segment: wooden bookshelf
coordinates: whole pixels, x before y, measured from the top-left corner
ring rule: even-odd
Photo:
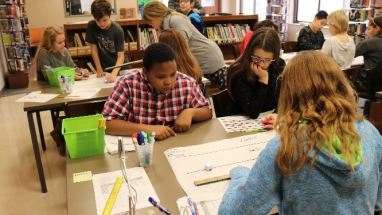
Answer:
[[[144,29],[149,29],[150,27],[147,21],[143,20],[125,20],[121,19],[116,21],[119,25],[123,28],[125,36],[125,50],[131,60],[136,60],[141,59],[143,55],[143,51],[144,47],[142,47],[141,34]],[[225,15],[223,16],[208,16],[202,17],[204,21],[206,27],[212,27],[216,25],[229,25],[227,24],[236,25],[246,25],[252,30],[258,20],[258,15]],[[66,40],[66,46],[71,52],[73,58],[91,56],[90,52],[86,54],[86,51],[79,52],[74,50],[79,50],[86,46],[82,43],[82,47],[75,47],[75,34],[82,36],[84,31],[86,33],[87,22],[77,22],[75,23],[70,23],[64,24],[64,29]],[[230,42],[224,42],[218,43],[219,47],[221,48],[226,59],[230,59],[238,57],[237,46],[241,45],[241,41],[232,41]],[[132,36],[127,35],[128,30]],[[85,38],[83,38],[80,40],[84,42]]]

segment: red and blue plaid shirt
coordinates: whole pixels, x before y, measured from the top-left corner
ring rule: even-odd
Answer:
[[[176,73],[176,81],[174,86],[170,92],[166,95],[156,90],[149,82],[145,73],[141,69],[137,69],[130,72],[126,75],[119,78],[111,94],[106,102],[102,113],[108,120],[113,119],[120,119],[135,123],[155,125],[165,125],[172,126],[178,115],[186,108],[194,108],[209,107],[208,101],[203,95],[198,85],[195,80],[188,76],[179,72]]]

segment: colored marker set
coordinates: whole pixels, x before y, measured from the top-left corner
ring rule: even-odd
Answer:
[[[136,149],[137,154],[140,166],[142,167],[146,167],[150,165],[151,165],[152,161],[153,154],[153,150],[155,139],[155,133],[150,134],[150,133],[142,131],[135,133],[132,136],[133,142]]]

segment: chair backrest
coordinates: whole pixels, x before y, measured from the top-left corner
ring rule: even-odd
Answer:
[[[282,47],[284,51],[284,53],[297,52],[298,50],[297,45],[297,41],[287,41],[283,43],[282,42]]]
[[[352,83],[353,87],[356,86],[355,84],[361,69],[361,67],[357,66],[356,67],[352,67],[348,69],[343,70],[343,71],[351,83]]]
[[[370,105],[370,107],[368,115],[368,119],[379,131],[382,136],[382,102],[371,102]]]
[[[216,117],[220,117],[234,115],[239,113],[239,112],[236,106],[232,100],[229,94],[227,89],[224,90],[212,95],[212,98],[214,106],[215,113]]]
[[[65,115],[68,117],[73,117],[91,115],[101,113],[102,113],[103,108],[105,103],[105,100],[98,100],[94,101],[91,101],[71,102],[66,105],[65,110]]]

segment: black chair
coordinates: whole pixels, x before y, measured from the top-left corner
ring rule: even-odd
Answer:
[[[235,104],[232,100],[229,94],[227,89],[224,90],[212,95],[212,99],[213,101],[215,113],[216,117],[230,116],[231,115],[239,114],[239,111]]]
[[[378,129],[380,134],[382,135],[382,102],[377,102],[373,101],[375,102],[370,102],[369,111],[368,116],[367,117],[370,122]]]
[[[354,66],[356,67],[352,67],[348,69],[343,70],[344,73],[352,84],[353,88],[354,87],[356,86],[356,82],[359,74],[361,70],[361,67],[359,66]]]
[[[106,101],[104,100],[97,100],[95,101],[88,101],[72,102],[68,103],[65,108],[65,113],[66,117],[74,117],[90,115],[97,114],[101,113],[103,109],[104,105]]]
[[[283,43],[282,44],[282,48],[284,51],[284,53],[297,52],[298,50],[297,45],[297,41],[287,41]]]

